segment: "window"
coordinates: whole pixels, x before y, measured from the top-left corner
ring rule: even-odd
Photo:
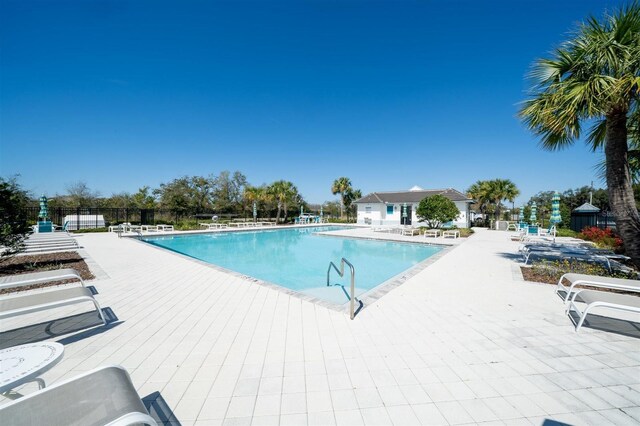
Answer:
[[[370,214],[372,210],[372,207],[370,206],[365,206],[365,213]]]
[[[394,210],[394,205],[392,204],[388,204],[387,207],[387,215],[392,215]]]

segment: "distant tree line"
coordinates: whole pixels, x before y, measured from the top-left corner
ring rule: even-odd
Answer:
[[[156,209],[167,210],[181,217],[212,213],[223,215],[252,217],[254,202],[259,217],[274,217],[281,222],[300,213],[301,208],[305,211],[319,211],[320,205],[309,205],[293,182],[281,180],[258,186],[251,185],[244,174],[240,172],[223,171],[217,175],[201,176],[184,176],[161,184],[156,188],[144,186],[134,193],[123,192],[115,193],[108,197],[101,196],[99,192],[91,190],[85,182],[81,181],[66,185],[66,193],[53,195],[49,201],[49,208],[105,208]],[[329,201],[322,204],[324,215],[336,217],[344,215],[345,210],[352,213],[354,201],[362,196],[360,190],[354,190],[348,178],[338,178],[330,189],[335,194],[340,194],[340,201]],[[28,203],[33,207],[37,206],[37,198],[31,198]]]

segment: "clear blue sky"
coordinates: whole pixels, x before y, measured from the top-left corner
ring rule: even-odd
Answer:
[[[67,185],[81,180],[105,196],[147,185],[153,187],[180,176],[217,174],[223,170],[241,170],[254,185],[285,179],[293,181],[310,203],[333,199],[329,189],[335,177],[346,176],[364,193],[421,186],[425,188],[453,187],[464,192],[476,179],[510,178],[521,190],[520,204],[539,191],[570,188],[599,182],[593,167],[600,159],[581,142],[562,152],[544,152],[516,117],[519,103],[526,97],[526,74],[532,62],[560,43],[577,22],[622,2],[584,0],[542,1],[325,1],[257,2],[27,1],[2,0],[0,7],[0,176],[21,175],[20,182],[35,195],[64,193]]]

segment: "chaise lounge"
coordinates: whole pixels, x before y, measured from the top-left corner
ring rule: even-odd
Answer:
[[[0,407],[0,417],[6,425],[20,426],[35,425],[77,425],[88,426],[107,425],[118,426],[138,424],[157,426],[156,422],[149,414],[136,391],[127,371],[122,366],[107,366],[95,369],[73,378],[32,393]]]
[[[625,279],[619,278],[597,276],[584,274],[569,273],[563,275],[558,282],[556,293],[561,296],[560,292],[566,292],[563,301],[568,302],[576,286],[580,285],[603,288],[629,291],[634,292],[640,292],[640,280]],[[568,281],[569,286],[562,285],[564,280]]]
[[[99,304],[89,289],[84,287],[73,287],[71,288],[58,289],[51,291],[39,292],[6,296],[0,297],[0,319],[8,318],[21,315],[60,307],[85,302],[92,302],[94,305],[104,325],[108,324],[106,320]]]
[[[75,280],[79,280],[83,287],[85,286],[84,282],[79,272],[71,268],[64,269],[61,269],[24,274],[5,276],[0,277],[0,290],[4,289],[21,287],[36,284],[48,282],[73,279]]]
[[[640,313],[640,297],[633,295],[620,294],[593,290],[583,290],[581,289],[573,293],[565,313],[576,312],[579,318],[576,324],[576,331],[578,333],[588,314],[592,310],[596,308],[606,308]],[[580,302],[587,304],[582,312],[577,303],[578,295]]]

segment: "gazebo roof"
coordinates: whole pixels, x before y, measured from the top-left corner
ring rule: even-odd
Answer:
[[[584,203],[584,204],[578,207],[573,210],[574,212],[585,213],[589,213],[596,212],[594,213],[600,212],[600,209],[596,207],[589,203]]]

